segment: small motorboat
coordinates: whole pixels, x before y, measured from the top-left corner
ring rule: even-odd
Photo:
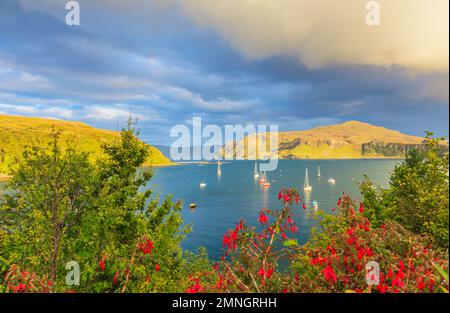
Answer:
[[[189,204],[189,208],[191,209],[195,209],[197,206],[198,205],[194,203],[190,203],[192,204]]]
[[[318,203],[315,199],[312,203],[312,205],[313,209],[317,210],[318,208]]]
[[[328,183],[333,184],[337,183],[336,182],[336,180],[332,178],[329,178],[328,181]]]
[[[206,187],[206,183],[202,182],[200,184],[200,188],[205,188]]]

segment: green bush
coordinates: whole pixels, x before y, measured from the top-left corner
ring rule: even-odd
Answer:
[[[427,133],[424,149],[415,149],[409,152],[404,162],[396,167],[391,175],[389,187],[385,189],[377,190],[367,177],[361,184],[360,188],[366,209],[366,215],[377,225],[386,220],[395,220],[414,233],[428,236],[433,242],[439,246],[448,248],[449,242],[449,164],[448,153],[442,153],[439,143],[440,139],[433,139],[431,133]]]

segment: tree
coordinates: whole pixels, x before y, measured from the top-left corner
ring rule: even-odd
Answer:
[[[434,139],[432,133],[427,133],[426,139],[422,149],[411,150],[403,163],[395,167],[390,179],[389,188],[378,191],[367,178],[361,185],[360,189],[364,197],[364,203],[366,207],[366,215],[378,223],[391,219],[397,221],[405,227],[417,234],[426,235],[439,246],[448,248],[449,240],[449,164],[448,153],[442,153],[439,143],[443,138]]]
[[[129,120],[128,124],[114,143],[103,146],[104,157],[95,164],[90,163],[87,153],[77,152],[75,140],[67,143],[67,149],[63,150],[60,143],[60,131],[52,128],[52,140],[47,146],[38,142],[27,148],[18,164],[8,188],[9,192],[0,196],[0,269],[5,275],[0,275],[0,290],[19,291],[66,291],[70,289],[87,292],[150,292],[162,289],[175,292],[184,290],[183,281],[187,279],[186,269],[193,267],[183,257],[180,242],[190,230],[189,226],[184,226],[180,211],[183,205],[178,201],[174,203],[170,195],[165,198],[153,197],[147,182],[152,178],[152,168],[141,168],[149,155],[149,146],[138,139],[138,132],[135,127],[135,121]],[[65,263],[76,260],[81,270],[81,286],[65,286]],[[51,287],[38,289],[24,282],[30,277],[41,283],[49,278]],[[209,263],[204,255],[191,255],[190,260],[198,260],[205,264]]]
[[[61,149],[60,140],[61,132],[54,128],[51,131],[51,141],[46,145],[38,141],[31,147],[26,148],[13,173],[13,177],[8,187],[13,193],[5,195],[1,205],[0,222],[4,231],[7,235],[2,236],[1,246],[2,258],[7,260],[8,265],[20,262],[24,266],[40,272],[49,273],[51,278],[55,283],[57,277],[57,273],[61,258],[67,253],[69,234],[86,211],[90,202],[89,190],[91,185],[90,176],[92,169],[86,153],[78,153],[73,142],[68,142],[66,151]]]

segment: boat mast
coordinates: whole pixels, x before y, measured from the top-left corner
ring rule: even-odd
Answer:
[[[305,182],[304,185],[306,188],[309,187],[309,180],[308,169],[306,168],[305,178]]]
[[[220,176],[221,174],[221,164],[219,159],[217,164],[218,166],[217,171],[217,175]]]

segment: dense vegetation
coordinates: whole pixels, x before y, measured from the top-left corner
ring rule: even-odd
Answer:
[[[56,129],[51,130],[51,142],[39,142],[25,149],[15,168],[6,194],[0,197],[0,280],[0,291],[9,292],[288,292],[448,292],[448,154],[442,155],[438,150],[438,141],[429,137],[425,149],[410,152],[405,162],[394,170],[389,189],[378,190],[367,179],[361,186],[365,202],[356,202],[345,194],[337,201],[334,215],[316,214],[321,226],[306,245],[300,246],[294,238],[298,228],[292,208],[296,206],[308,209],[295,189],[280,190],[280,209],[262,209],[257,218],[258,228],[238,220],[235,229],[226,231],[222,241],[223,257],[215,262],[209,259],[205,250],[189,253],[181,250],[180,243],[190,230],[183,222],[180,212],[182,204],[170,198],[159,199],[152,196],[152,191],[142,188],[152,177],[151,169],[139,170],[148,157],[148,147],[138,139],[134,125],[131,121],[114,142],[102,144],[103,158],[92,164],[88,153],[77,150],[76,141],[68,140]],[[377,261],[380,268],[379,284],[371,286],[365,280],[374,278],[366,265],[370,261]],[[66,284],[69,270],[74,268],[74,261],[79,265],[81,274],[79,285]]]

